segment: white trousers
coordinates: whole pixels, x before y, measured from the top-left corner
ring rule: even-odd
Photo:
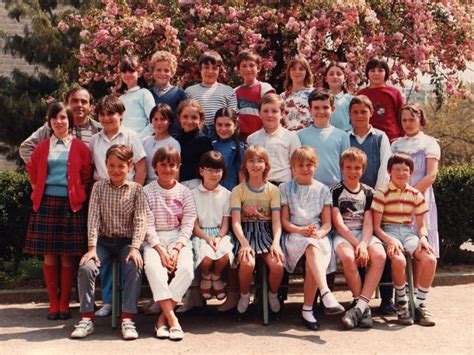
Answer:
[[[153,248],[147,245],[145,246],[143,254],[144,256],[144,269],[153,294],[154,302],[169,299],[171,299],[176,302],[181,302],[184,295],[191,284],[194,276],[193,257],[192,247],[188,245],[183,246],[178,255],[177,264],[173,278],[169,284],[169,274],[167,269],[163,266],[159,253]],[[161,231],[157,232],[161,244],[169,253],[178,241],[179,231],[174,230],[172,231]]]

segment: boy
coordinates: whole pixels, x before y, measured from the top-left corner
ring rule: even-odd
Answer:
[[[436,266],[436,258],[432,249],[427,240],[427,230],[422,216],[429,211],[422,194],[408,184],[409,180],[414,168],[413,160],[405,153],[394,153],[388,161],[388,170],[390,177],[390,183],[385,187],[377,191],[374,197],[372,205],[374,229],[375,234],[385,243],[388,258],[392,261],[392,276],[396,293],[398,320],[400,324],[411,325],[414,321],[409,311],[408,302],[405,289],[406,279],[405,269],[406,265],[405,253],[409,254],[415,258],[419,266],[419,284],[415,304],[416,309],[415,316],[415,321],[424,326],[434,326],[435,323],[430,312],[424,305],[435,274]],[[413,231],[411,227],[412,216],[413,212],[416,220],[417,236]]]
[[[117,96],[109,95],[100,99],[96,106],[96,112],[103,127],[102,131],[92,137],[89,147],[91,151],[94,167],[94,180],[98,181],[109,179],[105,163],[106,152],[111,145],[116,144],[125,144],[131,147],[133,154],[133,164],[130,170],[127,178],[143,185],[146,178],[146,154],[143,147],[142,142],[138,134],[131,130],[121,126],[121,123],[125,109],[124,105]]]
[[[349,105],[349,112],[351,121],[352,129],[349,133],[351,147],[356,147],[362,150],[367,156],[367,166],[360,180],[363,183],[375,189],[383,188],[389,182],[389,177],[386,169],[388,160],[392,154],[389,140],[384,132],[373,127],[369,122],[373,112],[373,108],[372,103],[368,97],[364,95],[358,95],[353,98]],[[392,299],[393,297],[393,286],[380,286],[381,299],[380,312],[383,315],[394,314],[395,310]],[[391,273],[390,262],[387,262],[382,277],[382,282],[392,282],[391,277]]]
[[[343,176],[343,181],[332,188],[333,205],[332,210],[332,220],[337,233],[333,237],[333,247],[343,264],[345,278],[354,296],[355,306],[347,311],[341,319],[346,329],[351,329],[357,326],[364,328],[370,328],[373,324],[368,303],[380,279],[385,263],[385,252],[381,241],[373,236],[371,205],[374,191],[368,186],[359,182],[367,164],[367,155],[359,149],[351,147],[343,152],[340,159],[340,164]],[[370,260],[370,268],[363,282],[358,271],[358,267],[366,267]]]
[[[141,185],[127,180],[127,176],[132,167],[133,152],[129,146],[118,144],[110,147],[106,153],[105,163],[110,180],[97,182],[93,187],[89,203],[88,228],[88,252],[81,258],[78,273],[78,288],[82,318],[71,334],[71,338],[83,338],[94,332],[94,306],[95,280],[99,273],[99,267],[104,263],[110,262],[113,256],[119,257],[123,267],[124,275],[124,281],[122,319],[122,336],[124,340],[138,339],[133,318],[137,311],[137,304],[140,293],[143,263],[139,249],[146,232],[146,213],[143,189]]]
[[[330,188],[341,181],[341,172],[339,162],[340,156],[345,149],[349,148],[349,137],[346,132],[329,124],[331,115],[334,110],[334,101],[333,97],[329,92],[316,90],[312,91],[308,98],[308,102],[313,120],[313,124],[297,133],[302,145],[306,145],[312,147],[316,152],[320,160],[314,175],[315,179],[323,183]]]
[[[230,107],[237,111],[237,100],[234,91],[230,86],[217,82],[223,63],[222,57],[216,51],[208,51],[201,55],[198,63],[201,76],[201,83],[186,88],[185,92],[189,97],[197,100],[203,107],[205,111],[205,120],[203,132],[206,135],[212,140],[216,139],[214,123],[214,115],[219,108]]]
[[[177,65],[177,60],[174,55],[166,51],[158,51],[153,54],[149,66],[152,73],[155,84],[150,90],[155,100],[156,105],[161,103],[168,104],[171,108],[173,112],[175,112],[180,102],[188,98],[188,97],[184,90],[175,86],[171,85],[170,81],[175,76]],[[175,119],[170,130],[171,136],[176,136],[179,130],[179,125],[176,119]]]
[[[374,108],[370,122],[374,127],[383,131],[386,133],[391,142],[397,138],[403,136],[404,133],[397,120],[400,108],[403,106],[404,102],[403,98],[399,90],[394,87],[387,86],[385,82],[389,79],[390,71],[387,62],[383,60],[375,57],[370,59],[365,68],[365,74],[369,81],[369,86],[359,91],[358,95],[365,95],[370,99],[373,104]]]
[[[290,158],[294,151],[301,146],[298,137],[295,132],[292,132],[282,127],[280,122],[284,111],[284,101],[279,95],[271,93],[262,97],[259,106],[259,111],[263,126],[264,127],[252,134],[247,139],[248,145],[259,145],[267,150],[270,160],[271,169],[268,177],[269,181],[278,186],[280,184],[291,180]]]
[[[269,83],[257,81],[257,77],[261,69],[261,57],[249,50],[244,50],[239,53],[237,57],[237,68],[239,73],[243,80],[243,84],[239,86],[235,89],[239,111],[239,121],[240,139],[245,142],[249,135],[261,129],[262,125],[258,109],[261,98],[268,93],[275,93],[274,89]]]

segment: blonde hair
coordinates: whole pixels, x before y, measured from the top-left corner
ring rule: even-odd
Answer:
[[[259,103],[259,108],[258,106],[259,112],[264,104],[277,104],[279,107],[281,112],[283,112],[285,108],[285,103],[283,99],[278,95],[274,93],[269,93],[264,95],[261,99]]]
[[[153,71],[157,62],[166,62],[170,65],[173,75],[176,73],[177,65],[177,58],[172,53],[165,51],[156,51],[152,56],[149,65],[150,70]]]
[[[352,161],[356,161],[361,163],[363,168],[363,171],[365,171],[367,164],[367,156],[365,152],[358,148],[354,147],[351,147],[347,149],[341,154],[340,161],[340,166],[342,170],[344,162],[348,160]]]
[[[246,165],[249,160],[255,157],[257,157],[264,160],[266,166],[262,177],[264,182],[266,181],[271,168],[268,153],[265,148],[259,145],[251,145],[245,150],[244,155],[242,161],[242,165],[241,170],[247,181],[249,178],[249,174]]]
[[[182,101],[181,102],[177,107],[176,114],[179,121],[180,117],[180,116],[184,109],[188,107],[191,107],[197,110],[200,117],[200,121],[204,123],[205,116],[205,112],[202,106],[197,100],[193,99],[187,99]]]
[[[314,77],[312,72],[308,61],[304,57],[296,56],[288,62],[287,67],[285,72],[284,89],[287,91],[291,90],[293,85],[292,80],[290,74],[290,70],[297,64],[302,65],[306,71],[306,75],[304,80],[304,84],[306,88],[312,87],[314,81]]]
[[[308,146],[301,146],[295,150],[291,156],[290,161],[290,166],[293,167],[297,164],[302,162],[309,161],[315,165],[317,167],[319,162],[317,154],[314,149]]]

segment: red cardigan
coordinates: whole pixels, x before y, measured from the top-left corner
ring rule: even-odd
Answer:
[[[71,144],[67,165],[68,195],[70,206],[73,212],[79,211],[82,207],[87,197],[87,186],[91,180],[92,169],[90,152],[87,146],[81,141],[74,137]],[[36,213],[40,206],[45,188],[47,176],[47,166],[50,144],[50,138],[38,144],[33,153],[30,162],[26,165],[29,175],[31,184],[36,186],[31,195],[33,203],[33,209]]]

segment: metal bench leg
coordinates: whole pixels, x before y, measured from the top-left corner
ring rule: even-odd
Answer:
[[[408,291],[409,305],[410,309],[410,313],[413,319],[415,318],[415,299],[414,294],[413,273],[413,261],[411,256],[407,255],[406,259],[407,261],[407,271]]]
[[[113,261],[112,282],[112,328],[117,329],[118,320],[120,316],[121,308],[121,287],[120,262],[115,260]]]
[[[263,324],[265,325],[269,325],[269,313],[268,292],[269,287],[268,282],[268,269],[265,263],[265,262],[262,261],[261,266],[262,264],[262,273],[261,271],[262,279],[262,292],[263,314]]]

